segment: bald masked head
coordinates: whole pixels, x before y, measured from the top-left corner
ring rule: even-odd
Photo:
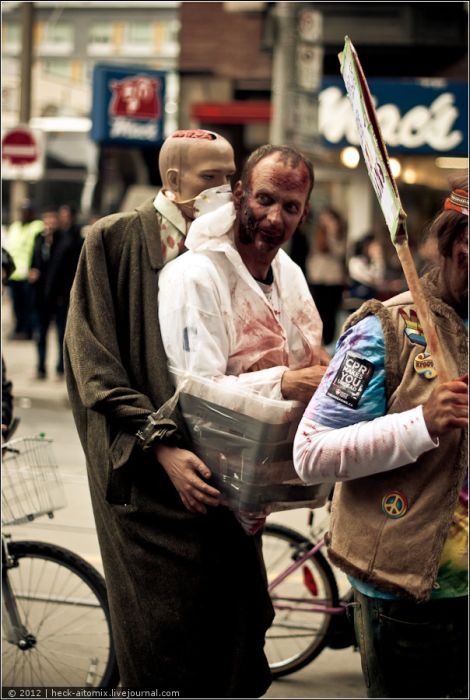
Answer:
[[[215,132],[198,129],[176,131],[164,141],[160,151],[159,160],[159,169],[162,182],[162,189],[167,198],[174,202],[188,219],[194,219],[193,205],[194,200],[198,194],[207,189],[230,183],[236,169],[233,149],[230,143],[223,137]]]

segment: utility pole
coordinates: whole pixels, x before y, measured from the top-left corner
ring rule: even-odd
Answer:
[[[22,2],[20,7],[21,25],[20,89],[19,100],[19,123],[28,127],[31,116],[31,89],[32,79],[33,45],[34,2]],[[10,221],[14,220],[20,204],[29,194],[29,183],[21,178],[12,182],[10,202]]]
[[[270,129],[270,142],[274,144],[288,143],[287,125],[288,115],[289,95],[291,91],[294,78],[294,45],[293,6],[297,3],[283,2],[276,2],[273,10],[274,26],[274,43],[271,92],[272,98],[272,113]]]
[[[321,88],[323,68],[323,35],[322,16],[317,7],[318,3],[288,2],[277,2],[273,10],[275,25],[275,46],[273,54],[272,91],[272,112],[270,138],[271,143],[289,143],[312,155],[318,152],[319,144],[318,96]]]

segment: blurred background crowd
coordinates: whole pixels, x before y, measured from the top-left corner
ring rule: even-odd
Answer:
[[[248,153],[263,143],[292,143],[313,159],[316,178],[309,217],[287,250],[303,269],[324,323],[324,344],[333,344],[344,316],[370,295],[383,299],[401,289],[405,281],[366,170],[338,59],[347,35],[352,39],[367,78],[407,221],[410,246],[420,273],[435,257],[435,241],[426,240],[426,225],[442,202],[452,173],[468,166],[468,2],[349,2],[66,2],[2,2],[2,246],[10,251],[17,265],[3,300],[12,304],[11,327],[4,330],[10,338],[37,342],[36,378],[44,377],[48,330],[55,325],[60,346],[69,290],[83,236],[93,221],[110,212],[128,210],[159,190],[157,162],[162,139],[177,128],[212,128],[232,142],[239,172]],[[56,367],[57,378],[63,374],[60,352]]]

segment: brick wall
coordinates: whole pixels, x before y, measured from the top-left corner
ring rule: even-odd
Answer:
[[[262,12],[225,12],[223,2],[182,2],[180,8],[181,29],[180,34],[180,55],[179,66],[182,74],[202,72],[234,79],[271,79],[271,55],[261,51],[263,16]]]

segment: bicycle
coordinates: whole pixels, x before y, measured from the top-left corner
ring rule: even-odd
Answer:
[[[314,510],[309,510],[310,538],[286,526],[267,522],[262,533],[263,553],[268,579],[268,588],[275,612],[275,618],[267,633],[265,648],[273,679],[294,673],[312,662],[326,647],[341,649],[351,646],[357,649],[353,625],[347,614],[347,607],[352,601],[352,588],[340,596],[338,583],[334,570],[321,550],[325,544],[324,536],[326,529],[325,523],[321,523],[320,527],[314,528]]]
[[[3,531],[3,527],[23,524],[42,516],[54,517],[54,511],[66,506],[65,492],[51,448],[52,441],[41,435],[10,440],[2,447],[2,687],[79,687],[116,688],[119,680],[112,637],[105,581],[99,572],[80,556],[61,546],[33,540],[17,541]]]

